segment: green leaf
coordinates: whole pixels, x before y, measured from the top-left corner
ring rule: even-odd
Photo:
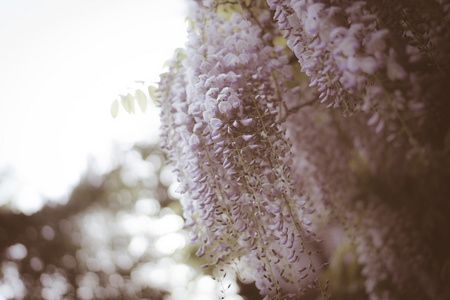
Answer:
[[[121,101],[122,105],[127,112],[130,113],[130,114],[135,112],[134,107],[134,97],[129,92],[125,98],[123,95]]]
[[[158,89],[154,86],[148,86],[148,90],[150,98],[151,98],[155,105],[158,105],[156,94],[156,89]]]
[[[119,110],[119,104],[118,100],[114,100],[112,104],[111,105],[111,116],[114,118],[116,118],[118,114]]]
[[[142,112],[145,112],[147,107],[147,98],[144,92],[138,89],[135,93],[135,97]]]

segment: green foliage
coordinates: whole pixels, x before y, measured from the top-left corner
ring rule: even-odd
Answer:
[[[120,110],[120,104],[124,110],[129,114],[135,114],[135,103],[136,101],[141,111],[141,112],[145,112],[147,108],[148,104],[148,98],[146,93],[142,90],[138,88],[139,89],[135,89],[133,93],[127,93],[127,96],[121,95],[120,98],[120,103],[117,99],[112,102],[110,110],[111,116],[114,118],[116,118]],[[147,90],[149,97],[156,106],[156,97],[155,93],[156,87],[150,85],[144,90]],[[141,84],[144,85],[143,81]]]

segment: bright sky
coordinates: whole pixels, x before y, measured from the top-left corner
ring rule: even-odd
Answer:
[[[105,171],[112,162],[111,147],[113,140],[129,146],[137,140],[150,140],[158,135],[158,110],[151,105],[145,114],[128,115],[122,107],[117,118],[113,119],[110,114],[111,103],[121,94],[132,92],[139,86],[133,82],[140,79],[148,84],[157,82],[164,62],[170,58],[175,48],[184,46],[186,33],[186,0],[0,0],[0,182],[0,205],[12,198],[17,208],[31,213],[42,205],[42,197],[55,198],[63,197],[78,181],[87,164],[89,157],[94,157],[97,167]],[[8,179],[1,175],[6,172],[13,176]]]

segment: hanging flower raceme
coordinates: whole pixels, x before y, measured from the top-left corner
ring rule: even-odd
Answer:
[[[163,144],[178,176],[186,225],[192,228],[191,237],[199,246],[197,255],[206,259],[208,266],[234,265],[252,275],[265,299],[284,299],[290,295],[297,296],[312,286],[327,297],[327,284],[323,284],[319,272],[323,263],[316,231],[328,237],[322,247],[332,262],[327,271],[327,278],[339,266],[334,259],[341,242],[349,246],[348,253],[356,257],[352,267],[362,268],[356,279],[370,299],[433,299],[447,295],[439,276],[448,272],[448,251],[434,249],[435,245],[441,245],[439,234],[425,228],[437,228],[439,224],[449,224],[440,209],[447,206],[448,185],[443,176],[447,174],[448,134],[448,103],[447,99],[450,38],[450,7],[445,0],[434,1],[429,6],[417,1],[279,0],[265,0],[241,1],[205,1],[193,10],[186,49],[180,50],[169,64],[169,72],[162,75],[159,88]],[[326,110],[321,101],[355,116],[346,119],[339,110]],[[294,56],[310,80],[304,80]],[[438,135],[429,134],[426,128],[436,128]],[[329,287],[338,292],[340,282]],[[435,222],[435,214],[444,218]],[[365,124],[375,127],[378,134]]]
[[[213,264],[229,264],[239,260],[244,261],[249,267],[262,294],[272,298],[292,293],[296,295],[307,287],[299,282],[304,281],[321,290],[325,295],[325,287],[318,281],[319,261],[316,257],[318,240],[310,227],[308,204],[301,197],[290,171],[291,159],[290,146],[280,125],[279,113],[282,98],[290,92],[280,86],[290,73],[290,68],[286,66],[289,60],[282,53],[283,47],[276,47],[265,41],[270,39],[271,32],[263,32],[265,22],[270,22],[268,11],[262,12],[257,20],[249,20],[239,13],[232,14],[229,20],[221,17],[212,9],[198,9],[191,21],[189,38],[182,62],[173,63],[169,72],[162,77],[159,94],[162,107],[163,137],[170,159],[178,172],[185,216],[188,226],[192,226],[192,240],[201,243],[197,255],[206,257]],[[260,24],[256,27],[251,21]]]
[[[420,134],[424,145],[433,133],[423,127],[424,119],[437,128],[435,117],[442,114],[432,112],[431,107],[448,107],[448,76],[444,73],[448,68],[449,54],[449,5],[442,1],[437,1],[432,4],[416,1],[292,1],[274,0],[268,2],[281,29],[286,31],[287,44],[296,55],[303,70],[310,78],[312,87],[318,88],[321,100],[349,112],[372,112],[371,116],[358,115],[353,118],[339,119],[331,112],[313,108],[291,117],[286,125],[294,144],[294,168],[311,179],[309,185],[318,207],[322,204],[327,216],[333,216],[347,228],[355,226],[356,230],[348,230],[347,234],[357,236],[354,240],[363,270],[366,294],[375,299],[435,299],[440,282],[436,260],[427,239],[423,237],[420,225],[411,221],[421,213],[414,212],[412,201],[395,199],[385,194],[388,185],[374,185],[369,192],[360,186],[366,176],[378,184],[385,178],[396,184],[405,179],[417,161],[423,162],[423,155],[414,162],[410,144],[397,141],[397,147],[390,147],[385,144],[403,131],[413,141]],[[388,126],[388,134],[375,136],[364,128],[364,123],[375,126],[378,132]],[[432,201],[427,194],[419,203]],[[352,164],[362,171],[353,174]],[[401,203],[402,211],[391,203]],[[367,206],[363,209],[358,208],[363,202]],[[448,133],[448,123],[442,127]],[[379,203],[377,197],[384,198]],[[422,184],[422,179],[415,179]]]
[[[348,112],[359,110],[368,111],[384,96],[378,84],[367,88],[367,84],[371,81],[370,76],[382,69],[386,70],[391,80],[400,80],[405,78],[407,74],[395,60],[395,51],[387,46],[386,39],[388,34],[387,30],[377,30],[375,24],[376,17],[365,10],[365,2],[344,1],[337,5],[333,5],[322,1],[308,0],[277,0],[269,1],[272,9],[276,10],[275,18],[278,22],[281,30],[286,30],[285,36],[288,40],[288,45],[297,56],[304,72],[311,77],[311,86],[318,86],[321,102],[330,102],[330,106],[341,107]]]
[[[398,132],[405,132],[411,140],[414,134],[406,120],[417,119],[424,115],[424,110],[433,93],[429,91],[429,76],[413,72],[415,63],[422,59],[422,63],[433,64],[433,71],[442,69],[444,63],[442,57],[449,57],[438,53],[434,53],[428,49],[431,42],[423,42],[424,38],[418,37],[413,39],[403,38],[412,35],[413,29],[404,25],[413,20],[405,16],[398,24],[383,23],[390,11],[384,8],[380,1],[332,1],[310,0],[268,0],[271,9],[275,11],[275,18],[281,30],[285,30],[285,36],[289,47],[296,55],[303,71],[311,78],[310,86],[316,86],[320,94],[320,101],[342,109],[346,115],[360,111],[369,112],[373,115],[367,122],[369,126],[375,126],[378,133],[389,123],[392,134],[389,139],[393,139]],[[394,16],[404,16],[409,8],[400,11]],[[443,45],[448,49],[448,43],[436,38]],[[439,27],[439,37],[447,35],[442,33],[443,29]],[[393,6],[399,7],[410,6],[401,4]],[[399,30],[402,36],[395,36]]]

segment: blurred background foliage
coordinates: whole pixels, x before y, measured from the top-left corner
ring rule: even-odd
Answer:
[[[66,204],[59,204],[48,200],[45,207],[31,215],[16,212],[7,204],[0,207],[0,299],[209,299],[221,296],[219,284],[201,271],[201,262],[195,255],[196,247],[188,243],[189,237],[183,226],[182,213],[171,171],[165,164],[165,157],[159,146],[139,144],[128,150],[117,154],[118,163],[111,171],[103,175],[97,174],[92,170],[88,170],[73,190]],[[243,299],[237,295],[238,288],[233,277],[229,276],[228,281],[234,285],[226,291],[227,299]],[[256,290],[250,285],[241,285],[244,299],[254,299]]]

